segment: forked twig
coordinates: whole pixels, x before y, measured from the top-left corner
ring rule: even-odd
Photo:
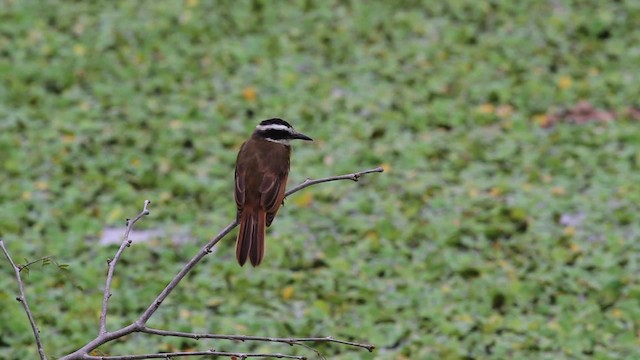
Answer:
[[[107,333],[106,322],[109,298],[111,297],[111,286],[116,266],[125,248],[130,246],[132,241],[129,239],[129,235],[135,223],[143,217],[149,214],[148,206],[151,202],[145,199],[143,209],[134,219],[127,219],[127,227],[123,237],[123,241],[113,259],[107,262],[109,266],[104,290],[101,313],[100,312],[99,331],[99,335]]]
[[[43,348],[39,330],[33,315],[29,306],[25,292],[24,285],[20,275],[21,268],[15,264],[4,244],[3,240],[0,238],[0,247],[11,265],[13,269],[19,286],[20,295],[15,299],[21,303],[27,316],[31,326],[33,332],[37,347],[39,355],[41,360],[46,360],[47,358]]]
[[[30,261],[23,265],[18,265],[20,271],[29,267],[32,265],[42,261],[44,265],[44,263],[51,260],[54,257],[50,256],[44,256],[46,257],[38,258],[40,259]]]

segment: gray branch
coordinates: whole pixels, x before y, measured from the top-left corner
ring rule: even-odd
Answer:
[[[39,355],[41,360],[47,360],[47,358],[43,348],[39,330],[33,315],[29,306],[25,292],[24,285],[20,274],[22,267],[16,265],[10,255],[1,238],[0,241],[0,247],[14,270],[17,282],[18,282],[20,295],[15,299],[21,303],[27,316],[31,326],[33,332],[37,347]]]
[[[283,359],[281,358],[291,359],[306,360],[306,357],[302,356],[298,356],[281,354],[246,353],[237,353],[216,351],[212,349],[207,351],[183,352],[174,352],[151,354],[112,356],[87,356],[83,359],[100,360],[128,360],[151,359],[171,359],[175,357],[202,356],[219,357],[229,357],[233,359],[264,358],[274,358]]]
[[[369,344],[365,344],[341,340],[330,337],[289,338],[259,337],[261,336],[231,335],[183,332],[171,331],[156,329],[146,327],[140,332],[162,336],[190,338],[195,340],[204,339],[221,339],[235,341],[252,341],[271,342],[284,343],[290,345],[300,345],[305,342],[331,342],[350,346],[363,348],[373,352],[375,346]]]
[[[106,323],[108,307],[108,302],[111,296],[111,285],[115,270],[115,268],[125,248],[130,246],[132,241],[129,239],[129,235],[135,223],[145,216],[149,214],[148,205],[149,207],[150,201],[145,199],[143,209],[133,220],[127,219],[127,227],[123,237],[123,241],[113,259],[108,261],[108,272],[104,292],[99,325],[99,335],[107,334]]]

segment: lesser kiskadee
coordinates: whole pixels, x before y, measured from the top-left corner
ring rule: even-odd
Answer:
[[[291,125],[282,119],[272,118],[261,122],[255,129],[250,139],[243,143],[237,157],[235,173],[235,199],[237,206],[237,219],[239,223],[239,230],[236,243],[236,256],[239,263],[242,267],[248,258],[254,267],[260,264],[264,257],[265,245],[265,227],[270,226],[278,210],[284,199],[286,184],[290,167],[290,159],[291,147],[289,141],[293,139],[312,140],[311,138],[293,129]]]

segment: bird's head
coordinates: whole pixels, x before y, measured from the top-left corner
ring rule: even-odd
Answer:
[[[298,139],[310,141],[314,141],[311,138],[297,131],[287,122],[278,118],[272,118],[261,122],[255,128],[254,135],[263,139],[281,144],[288,145],[290,140]]]

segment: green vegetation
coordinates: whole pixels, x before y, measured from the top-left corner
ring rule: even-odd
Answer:
[[[328,176],[384,165],[388,171],[353,182],[328,183],[309,188],[289,199],[268,233],[266,261],[257,269],[237,267],[231,233],[182,284],[151,320],[153,326],[172,330],[278,336],[329,335],[378,345],[374,353],[321,343],[317,346],[329,359],[640,359],[640,127],[629,108],[640,105],[640,7],[638,1],[395,1],[68,1],[0,0],[0,233],[17,262],[50,255],[70,268],[32,266],[24,280],[50,358],[72,351],[96,335],[106,260],[117,248],[96,245],[104,226],[121,226],[141,209],[144,199],[152,199],[151,214],[137,228],[187,231],[193,241],[175,245],[168,236],[128,247],[116,273],[108,328],[126,324],[137,316],[198,248],[234,217],[232,182],[236,150],[259,120],[280,116],[318,141],[295,144],[289,186],[310,177]],[[0,264],[0,359],[35,359],[37,354],[25,315],[14,299],[17,287],[3,257]],[[314,355],[303,349],[284,345],[194,341],[136,335],[100,349],[105,355],[208,348]],[[615,112],[614,121],[550,122],[551,116],[584,100],[601,110]]]

